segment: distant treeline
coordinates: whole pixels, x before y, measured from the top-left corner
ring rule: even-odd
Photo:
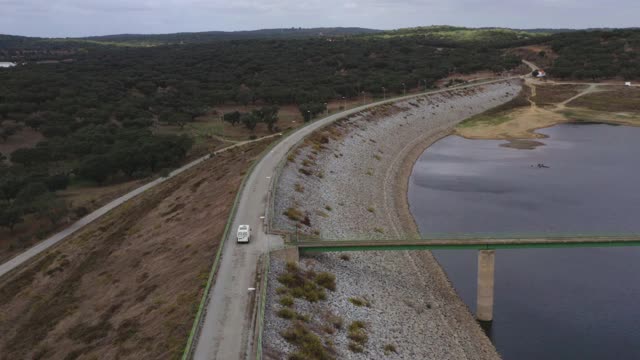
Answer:
[[[621,77],[627,79],[640,79],[640,29],[624,29],[603,31],[599,30],[562,33],[556,34],[552,37],[551,46],[558,56],[549,72],[553,76],[563,78],[585,79],[594,80],[608,78]]]
[[[97,45],[97,41],[130,41],[129,35],[99,39],[55,40],[0,36],[0,53],[13,47],[26,63],[0,70],[0,141],[4,141],[23,127],[33,128],[46,137],[35,148],[18,150],[9,155],[12,165],[0,164],[0,225],[13,226],[21,215],[39,210],[60,214],[45,205],[56,203],[42,196],[43,188],[50,192],[64,188],[71,179],[88,179],[101,183],[113,179],[140,177],[179,164],[191,147],[192,140],[185,137],[155,134],[150,130],[153,124],[163,123],[181,126],[210,111],[211,107],[221,104],[260,105],[259,109],[251,112],[226,114],[223,119],[235,125],[239,123],[251,130],[262,121],[274,132],[277,128],[277,105],[297,104],[305,120],[324,112],[327,101],[360,96],[363,92],[376,96],[413,89],[433,87],[436,81],[450,75],[487,70],[499,72],[517,67],[521,59],[508,54],[507,49],[540,42],[551,45],[557,57],[549,72],[553,76],[594,79],[617,76],[639,79],[640,30],[582,31],[542,35],[499,29],[482,30],[448,27],[430,27],[354,36],[219,41],[148,47]],[[70,59],[66,62],[38,64],[32,61],[50,58]]]

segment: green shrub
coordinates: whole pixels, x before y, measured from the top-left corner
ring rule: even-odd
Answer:
[[[303,324],[297,321],[295,324],[280,334],[287,340],[287,341],[297,347],[297,351],[292,354],[288,359],[305,359],[328,360],[334,359],[329,349],[323,345],[321,338],[310,330]]]
[[[286,271],[290,273],[294,273],[299,271],[299,268],[296,262],[290,261],[286,263]]]
[[[361,307],[363,306],[370,307],[370,302],[365,299],[356,297],[351,297],[353,298],[349,298],[349,302],[356,306]]]
[[[286,294],[290,291],[285,287],[278,287],[276,290],[276,294],[281,295]]]
[[[279,303],[283,306],[288,307],[292,307],[294,303],[294,301],[293,297],[287,295],[280,298]]]
[[[348,332],[347,337],[354,343],[363,347],[368,340],[368,336],[366,333],[366,326],[364,322],[360,321],[353,321],[348,328]],[[353,348],[352,351],[356,351]]]
[[[315,280],[317,284],[329,290],[334,291],[335,291],[336,287],[335,275],[326,272],[322,272],[315,277]]]
[[[361,353],[364,351],[364,347],[361,345],[357,343],[353,342],[349,342],[348,346],[351,351],[357,353]]]
[[[295,221],[300,221],[304,219],[304,217],[303,213],[299,210],[295,208],[288,208],[284,213],[284,215],[288,217],[290,220]]]
[[[328,320],[334,328],[339,329],[341,329],[343,325],[343,320],[341,317],[331,314],[328,318]]]
[[[292,319],[297,317],[297,315],[295,311],[287,307],[284,307],[277,311],[277,316],[286,319]]]
[[[385,355],[388,355],[393,352],[393,353],[397,353],[396,347],[392,344],[386,344],[384,347],[384,351]]]
[[[280,274],[277,278],[279,282],[286,286],[290,295],[296,298],[303,298],[310,302],[314,302],[326,299],[326,294],[324,288],[312,280],[318,276],[311,270],[304,272],[294,263],[287,263],[286,270],[287,272]],[[330,284],[326,278],[326,275],[320,278],[330,286]]]

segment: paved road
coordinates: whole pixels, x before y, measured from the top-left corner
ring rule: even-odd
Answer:
[[[84,217],[62,231],[50,237],[4,263],[0,265],[0,277],[1,277],[39,254],[50,248],[71,235],[115,208],[151,188],[193,167],[210,158],[210,155],[206,155],[170,173],[168,177],[164,178],[159,178],[136,189],[114,200]],[[248,143],[280,135],[281,134],[274,134],[259,139],[240,142],[225,148],[218,150],[214,154],[220,153]]]
[[[248,359],[253,348],[252,310],[251,306],[253,294],[248,288],[256,288],[256,265],[261,254],[265,254],[271,248],[281,246],[284,241],[278,236],[267,234],[260,216],[264,216],[267,205],[267,195],[270,188],[271,178],[275,176],[277,166],[295,144],[319,128],[343,117],[380,104],[395,102],[402,99],[412,98],[423,94],[414,94],[369,104],[327,117],[298,130],[283,140],[259,161],[247,180],[246,185],[241,194],[229,237],[225,242],[217,276],[211,291],[206,313],[195,348],[194,360],[208,360],[217,359],[221,360]],[[235,242],[235,231],[240,224],[249,224],[253,230],[250,244],[239,244]],[[470,87],[505,80],[501,79],[456,88]],[[446,92],[454,88],[434,91],[430,93]]]

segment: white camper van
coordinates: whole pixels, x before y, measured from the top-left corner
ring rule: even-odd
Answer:
[[[237,242],[240,243],[248,243],[250,238],[250,229],[249,225],[240,225],[238,229],[237,236]]]

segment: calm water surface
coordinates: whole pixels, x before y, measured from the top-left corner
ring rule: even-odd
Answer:
[[[426,151],[415,165],[410,183],[409,198],[411,209],[423,235],[452,233],[640,233],[640,128],[596,124],[586,125],[565,124],[538,131],[550,137],[541,141],[546,145],[532,150],[518,150],[499,146],[503,141],[468,140],[453,136],[441,140]],[[640,248],[602,248],[594,249],[497,250],[494,320],[490,336],[505,360],[535,359],[640,359]],[[475,313],[477,251],[436,251],[436,256],[464,301]],[[539,162],[550,168],[538,168]]]

